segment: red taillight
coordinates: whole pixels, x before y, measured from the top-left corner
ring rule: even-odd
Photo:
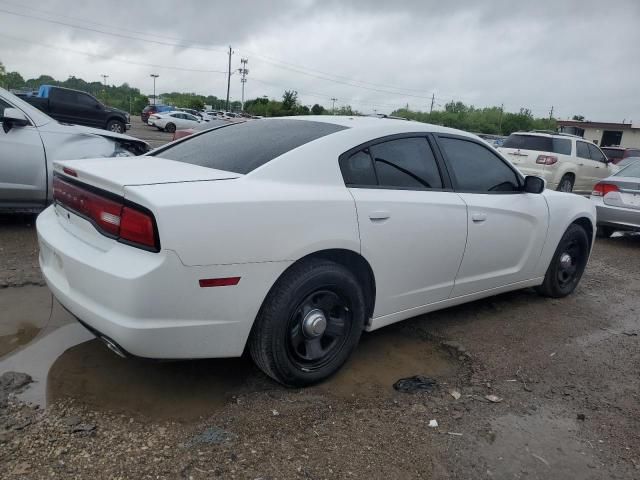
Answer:
[[[151,215],[135,209],[125,206],[123,208],[120,223],[120,239],[129,242],[150,248],[155,250],[156,246],[155,230]]]
[[[555,164],[558,160],[556,156],[546,155],[539,155],[537,158],[536,162],[537,164],[550,165]]]
[[[68,167],[63,167],[63,172],[68,175],[75,177],[77,177],[77,172],[74,170]]]
[[[131,206],[125,206],[121,200],[111,199],[82,187],[75,185],[54,175],[53,182],[53,197],[54,201],[73,211],[93,223],[97,230],[106,235],[136,246],[157,251],[159,247],[152,215],[136,208]]]
[[[601,182],[595,185],[591,195],[596,196],[604,196],[609,193],[614,192],[619,192],[618,185]]]

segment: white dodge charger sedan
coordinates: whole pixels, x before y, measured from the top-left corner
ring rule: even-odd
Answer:
[[[195,134],[140,157],[55,162],[54,203],[37,218],[41,269],[52,292],[65,307],[118,354],[167,359],[240,356],[246,347],[261,370],[284,385],[301,386],[321,381],[339,369],[356,347],[362,333],[434,310],[525,287],[536,287],[544,295],[560,298],[574,291],[586,266],[594,236],[595,210],[588,198],[547,190],[539,177],[523,177],[508,161],[479,138],[461,131],[420,123],[392,119],[308,116],[237,123]]]

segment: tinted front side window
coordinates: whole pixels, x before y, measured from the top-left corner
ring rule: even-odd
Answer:
[[[578,141],[576,143],[577,152],[577,156],[581,158],[589,159],[591,158],[590,156],[588,144],[586,142]]]
[[[188,138],[184,141],[154,153],[158,157],[242,174],[246,174],[279,156],[293,149],[320,138],[348,128],[335,124],[302,120],[284,119],[262,119],[228,125]]]
[[[449,162],[458,189],[463,191],[484,192],[519,191],[520,183],[516,174],[505,162],[487,148],[473,142],[454,138],[440,138],[439,142]]]
[[[373,158],[378,180],[380,186],[407,188],[442,188],[442,182],[436,162],[427,140],[423,137],[417,138],[405,138],[377,144],[369,148]]]
[[[588,146],[590,153],[592,159],[599,162],[606,162],[606,158],[602,153],[596,146],[592,144],[588,144]]]
[[[79,104],[86,107],[94,108],[97,104],[96,100],[89,96],[84,94],[79,94],[79,92],[77,95],[77,99]]]

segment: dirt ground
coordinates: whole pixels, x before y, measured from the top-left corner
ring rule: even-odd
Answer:
[[[576,293],[563,300],[545,299],[530,290],[510,293],[416,318],[365,335],[355,355],[336,377],[317,387],[300,390],[285,389],[266,378],[246,358],[220,360],[161,363],[120,359],[90,335],[53,300],[38,272],[36,234],[30,220],[0,220],[0,314],[0,378],[0,470],[2,478],[233,479],[427,478],[458,479],[640,479],[640,235],[626,235],[597,241],[588,269]],[[431,391],[409,394],[393,391],[393,382],[410,375],[424,375],[438,382]],[[35,381],[28,386],[23,377],[7,375],[7,371],[27,372]]]

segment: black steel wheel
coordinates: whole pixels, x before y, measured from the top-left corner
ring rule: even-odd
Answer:
[[[268,294],[255,322],[249,340],[249,350],[255,363],[270,377],[287,386],[305,386],[320,382],[335,373],[344,363],[356,347],[364,327],[366,312],[364,295],[355,275],[344,266],[328,260],[311,258],[298,263],[285,272]]]
[[[581,226],[576,224],[572,224],[565,233],[559,243],[546,273],[543,284],[538,289],[539,293],[551,297],[557,298],[566,296],[573,292],[580,281],[588,260],[590,245],[589,238],[585,229]]]

